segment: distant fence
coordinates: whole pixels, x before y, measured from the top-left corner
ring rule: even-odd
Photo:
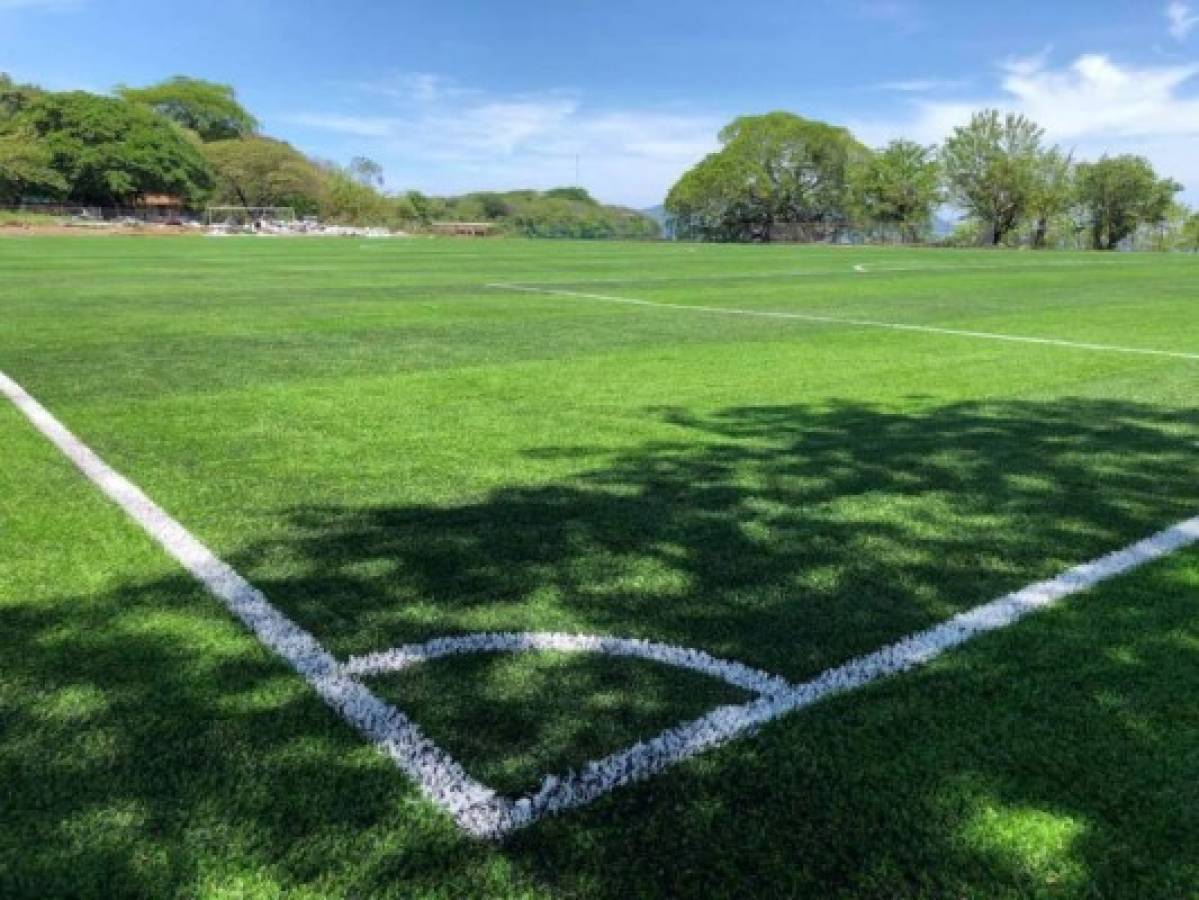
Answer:
[[[747,242],[763,242],[847,245],[880,244],[913,245],[933,243],[940,237],[931,226],[906,226],[896,223],[884,223],[837,221],[793,221],[789,222],[775,222],[768,225],[757,222],[729,222],[722,225],[723,235],[709,235],[707,239]],[[668,234],[685,239],[692,237],[685,228],[680,228],[676,222],[668,221],[666,228]]]
[[[772,224],[767,231],[767,239],[772,242],[795,243],[862,244],[916,244],[928,242],[932,235],[924,228],[905,228],[897,224],[829,222],[787,222]]]
[[[109,221],[129,219],[152,223],[164,223],[172,221],[198,221],[198,217],[193,214],[174,209],[158,207],[93,206],[73,204],[55,203],[24,203],[13,206],[0,207],[0,213],[27,214],[38,214],[50,216]]]

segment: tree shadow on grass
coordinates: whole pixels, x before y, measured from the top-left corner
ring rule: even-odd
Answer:
[[[528,883],[490,848],[464,837],[447,817],[426,802],[390,761],[352,732],[282,661],[275,659],[193,581],[183,575],[98,593],[0,608],[0,897],[97,897],[289,896],[303,888],[306,896],[410,896],[449,893],[502,895]]]
[[[1199,509],[1199,414],[1112,401],[961,403],[912,412],[891,412],[848,401],[823,407],[745,407],[703,416],[670,408],[652,413],[677,428],[677,437],[632,449],[565,483],[511,487],[459,506],[307,507],[293,510],[290,534],[241,554],[235,562],[274,598],[343,655],[441,635],[487,629],[557,629],[639,636],[704,649],[792,678],[802,678],[951,614],[1138,539]],[[545,456],[573,455],[570,447],[539,450]]]
[[[333,895],[505,895],[537,887],[573,895],[929,895],[1067,893],[1170,895],[1196,873],[1199,693],[1194,577],[1158,572],[1100,602],[1086,598],[952,655],[929,670],[805,712],[659,778],[517,835],[499,851],[464,840],[388,763],[358,739],[185,577],[2,610],[5,691],[0,732],[0,887],[13,896],[198,894],[263,885]],[[1077,400],[952,405],[899,414],[859,404],[731,409],[708,415],[657,409],[678,436],[620,453],[568,483],[509,488],[460,506],[295,509],[292,534],[233,559],[269,596],[342,656],[461,630],[551,628],[637,635],[694,646],[797,679],[968,606],[1139,538],[1199,508],[1198,414],[1129,403]]]

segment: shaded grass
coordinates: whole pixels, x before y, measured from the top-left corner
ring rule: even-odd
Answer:
[[[460,761],[469,773],[503,794],[518,795],[532,792],[546,774],[560,775],[707,712],[718,705],[746,702],[751,695],[721,681],[639,659],[550,653],[453,657],[423,664],[404,672],[371,678],[368,683],[377,695],[397,704],[421,724],[422,730]]]

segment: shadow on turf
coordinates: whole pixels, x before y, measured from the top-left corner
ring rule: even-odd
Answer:
[[[713,650],[796,678],[1044,573],[1127,542],[1195,510],[1197,416],[1128,403],[1078,402],[964,404],[899,415],[859,405],[733,409],[707,416],[659,409],[679,436],[622,454],[568,484],[511,488],[461,508],[297,509],[292,540],[257,548],[233,562],[252,573],[263,558],[291,560],[288,577],[260,580],[268,595],[342,652],[421,638],[493,615],[496,626],[523,628],[556,616],[592,631],[640,634]],[[589,895],[863,895],[1061,892],[1181,896],[1199,874],[1199,784],[1195,580],[1156,570],[1108,600],[1073,604],[952,655],[935,668],[801,714],[670,774],[518,835],[502,852],[539,886]],[[147,894],[258,876],[285,886],[325,883],[331,893],[437,890],[494,895],[508,877],[489,850],[458,839],[448,822],[407,803],[413,793],[274,662],[268,660],[185,578],[41,606],[13,606],[0,613],[8,700],[0,708],[0,780],[5,786],[6,883],[11,894]],[[99,696],[73,713],[55,712],[49,697],[78,688]],[[188,625],[194,618],[228,631],[236,645],[219,652]],[[447,623],[427,631],[430,608]]]

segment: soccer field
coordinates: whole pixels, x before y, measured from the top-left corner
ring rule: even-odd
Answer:
[[[40,238],[0,240],[0,372],[12,379],[0,415],[0,889],[2,896],[1192,896],[1199,882],[1199,548],[1199,269],[1199,257],[861,248],[428,240]],[[161,510],[130,516],[105,496],[136,487]],[[88,480],[62,450],[71,435],[94,453]],[[55,447],[28,417],[40,409],[70,431]]]

